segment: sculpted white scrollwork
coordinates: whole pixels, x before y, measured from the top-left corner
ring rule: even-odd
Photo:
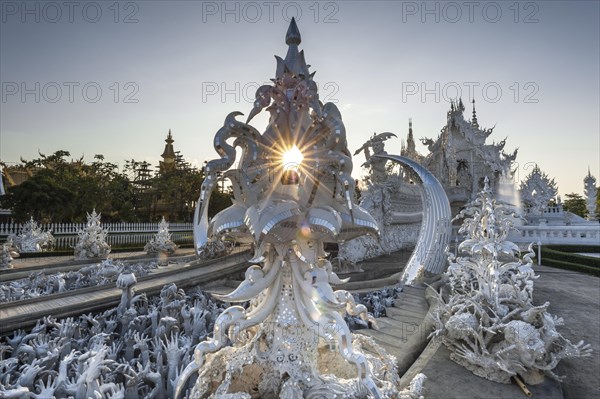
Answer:
[[[592,353],[590,346],[583,343],[573,344],[556,330],[564,320],[547,313],[548,302],[540,306],[533,306],[533,280],[537,278],[534,273],[532,259],[534,252],[530,246],[527,254],[520,260],[518,247],[506,239],[515,219],[514,213],[495,200],[486,180],[484,190],[458,215],[456,219],[465,218],[459,233],[465,233],[467,237],[458,247],[461,256],[448,255],[450,265],[447,272],[450,289],[449,298],[440,298],[441,305],[437,312],[437,329],[433,334],[440,337],[451,352],[451,359],[480,376],[498,382],[509,384],[511,377],[518,375],[528,384],[540,384],[546,375],[561,380],[553,371],[562,358],[588,356]]]
[[[212,337],[196,346],[194,359],[181,374],[176,387],[176,397],[189,390],[189,398],[248,398],[252,397],[311,398],[342,394],[349,398],[369,395],[375,398],[394,397],[400,394],[393,362],[365,354],[346,324],[344,315],[360,317],[365,324],[371,321],[363,305],[356,304],[352,295],[344,291],[334,291],[330,284],[342,282],[333,271],[324,249],[324,242],[341,242],[367,234],[378,235],[378,226],[370,215],[353,201],[355,183],[352,177],[352,159],[347,147],[346,132],[339,110],[334,103],[321,104],[316,86],[305,62],[303,50],[299,52],[300,34],[293,18],[286,37],[288,51],[285,58],[277,57],[277,69],[273,84],[260,87],[257,91],[255,104],[245,124],[237,120],[238,112],[230,113],[215,136],[214,147],[220,158],[207,163],[207,177],[202,187],[195,219],[194,237],[198,253],[213,240],[228,238],[253,243],[254,255],[243,282],[233,292],[216,297],[236,305],[228,308],[216,319]],[[207,209],[217,173],[223,173],[232,183],[234,194],[233,205],[208,220]],[[269,124],[262,135],[247,123],[265,108],[270,114]],[[329,373],[319,370],[320,358],[329,358]],[[197,371],[198,378],[191,386],[187,380]],[[238,154],[239,166],[231,169]]]
[[[110,246],[107,242],[108,231],[101,227],[101,214],[96,213],[95,209],[90,213],[87,214],[87,223],[84,229],[80,230],[78,233],[78,241],[74,249],[74,253],[75,259],[81,260],[93,258],[107,258],[111,250]]]
[[[41,228],[32,218],[23,225],[20,234],[16,235],[12,234],[8,237],[12,242],[17,251],[22,253],[33,252],[39,252],[49,250],[53,247],[55,240],[50,231],[43,232]]]

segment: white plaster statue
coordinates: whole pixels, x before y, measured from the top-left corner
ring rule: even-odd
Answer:
[[[228,255],[233,251],[234,247],[234,242],[230,240],[224,240],[219,237],[217,237],[209,240],[201,247],[197,254],[199,258],[204,260],[221,258],[222,257]]]
[[[177,245],[171,240],[171,234],[169,231],[169,224],[163,216],[161,221],[159,224],[158,231],[145,246],[144,249],[148,254],[164,253],[168,255],[172,255],[175,251],[177,249]]]
[[[532,171],[521,183],[519,193],[520,191],[521,200],[526,211],[534,215],[539,215],[547,208],[550,201],[556,197],[558,190],[554,179],[550,179],[545,173],[541,171],[537,165],[536,165]]]
[[[87,223],[86,227],[78,232],[79,240],[74,249],[74,258],[80,260],[94,258],[107,258],[111,250],[110,246],[106,241],[108,233],[107,230],[103,229],[100,222],[101,214],[97,214],[94,208],[92,213],[87,215]]]
[[[349,292],[332,290],[330,283],[339,281],[325,257],[323,242],[340,242],[366,234],[378,234],[377,224],[369,214],[353,202],[354,185],[351,156],[347,148],[345,128],[339,111],[333,103],[320,104],[317,87],[299,48],[301,38],[293,18],[286,37],[289,48],[285,59],[277,57],[277,70],[273,84],[260,87],[247,123],[235,120],[238,112],[231,113],[215,136],[214,145],[221,158],[208,162],[195,219],[195,243],[199,253],[211,237],[225,237],[254,243],[255,254],[244,280],[232,293],[216,297],[231,303],[251,303],[247,308],[237,305],[228,308],[216,319],[212,337],[196,346],[193,360],[181,374],[176,386],[176,398],[187,391],[189,377],[198,370],[198,379],[191,384],[190,398],[289,398],[343,395],[348,398],[363,397],[367,394],[375,398],[411,397],[406,391],[401,397],[393,359],[368,338],[353,336],[343,318],[344,314],[361,315],[368,322],[365,306],[357,305]],[[207,209],[211,191],[215,184],[217,172],[221,172],[233,182],[234,204],[218,214],[208,224]],[[250,120],[265,108],[270,112],[270,122],[263,134],[248,124]],[[236,157],[236,146],[242,149],[239,167],[231,170]],[[371,355],[362,349],[367,348],[376,355]]]
[[[563,319],[547,313],[548,303],[535,307],[532,302],[534,273],[532,266],[533,252],[530,245],[529,252],[520,260],[518,246],[506,240],[513,223],[513,213],[495,200],[486,180],[484,190],[456,217],[464,219],[460,232],[468,236],[459,246],[459,258],[448,252],[450,264],[447,272],[450,288],[449,298],[440,298],[442,304],[437,313],[437,329],[433,334],[440,337],[451,352],[451,359],[479,376],[501,383],[509,383],[512,376],[519,375],[526,383],[534,385],[542,382],[545,375],[561,381],[553,370],[562,358],[588,356],[592,353],[590,346],[583,343],[573,344],[556,330],[556,326],[563,324]]]
[[[588,213],[587,220],[597,220],[596,214],[597,200],[597,196],[596,177],[592,176],[590,171],[588,167],[588,175],[584,179],[584,193],[586,201],[586,206]]]
[[[35,252],[39,252],[48,250],[52,248],[55,240],[50,231],[44,232],[33,219],[33,217],[22,226],[20,234],[16,235],[12,234],[9,236],[20,253]]]
[[[12,237],[8,237],[5,243],[0,244],[0,269],[12,269],[13,267],[12,263],[13,258],[20,257],[16,247],[14,246]]]

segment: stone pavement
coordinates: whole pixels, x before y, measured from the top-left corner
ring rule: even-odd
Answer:
[[[561,376],[566,376],[562,384],[564,399],[600,398],[600,278],[581,273],[536,265],[535,270],[540,277],[534,283],[534,304],[541,304],[549,300],[550,305],[547,311],[564,319],[565,325],[557,328],[559,332],[574,344],[582,340],[592,345],[594,351],[590,357],[567,359],[560,362],[555,372]]]

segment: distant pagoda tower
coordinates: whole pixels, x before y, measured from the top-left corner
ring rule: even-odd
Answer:
[[[416,161],[422,161],[422,156],[416,152],[416,146],[413,133],[412,122],[412,118],[409,118],[409,128],[406,143],[402,142],[401,155],[407,157]]]
[[[172,137],[171,130],[169,129],[168,135],[165,140],[166,144],[162,155],[163,161],[160,161],[160,173],[166,173],[175,170],[176,166],[176,161],[177,157],[174,150],[173,143],[174,141]]]
[[[596,178],[592,175],[588,166],[588,175],[584,179],[584,194],[586,198],[586,202],[588,214],[587,219],[590,220],[596,220],[596,209],[597,197]]]
[[[473,107],[472,114],[471,125],[476,128],[479,128],[479,126],[476,114],[475,103],[475,99],[472,100]]]

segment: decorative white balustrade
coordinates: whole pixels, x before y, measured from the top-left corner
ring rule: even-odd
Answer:
[[[588,226],[522,226],[518,227],[518,231],[514,231],[509,235],[509,239],[514,242],[530,242],[546,244],[565,244],[600,245],[600,224]]]
[[[579,226],[541,226],[537,225],[527,226],[519,226],[509,234],[508,239],[513,242],[520,244],[538,243],[539,241],[543,245],[553,244],[580,245],[600,245],[600,224],[595,225]],[[458,226],[453,226],[452,233],[452,242],[458,233]]]
[[[106,229],[111,233],[142,233],[151,232],[156,233],[159,227],[159,223],[106,223],[102,222],[102,227]],[[64,234],[77,234],[79,230],[85,228],[85,223],[51,223],[47,224],[38,224],[44,232],[50,230],[54,236]],[[0,236],[6,236],[12,234],[18,234],[21,230],[22,224],[8,222],[10,223],[0,223]],[[192,231],[192,223],[169,223],[169,231]]]
[[[102,227],[108,230],[107,242],[113,247],[143,246],[155,235],[159,228],[159,223],[103,223]],[[42,231],[47,231],[51,229],[52,234],[55,239],[55,249],[72,249],[78,241],[77,232],[85,227],[85,223],[51,223],[49,224],[40,224]],[[169,223],[169,230],[172,234],[172,240],[178,244],[193,243],[192,229],[193,223]],[[21,230],[22,225],[15,223],[0,223],[0,242],[5,241],[6,237],[11,234],[18,234]]]

